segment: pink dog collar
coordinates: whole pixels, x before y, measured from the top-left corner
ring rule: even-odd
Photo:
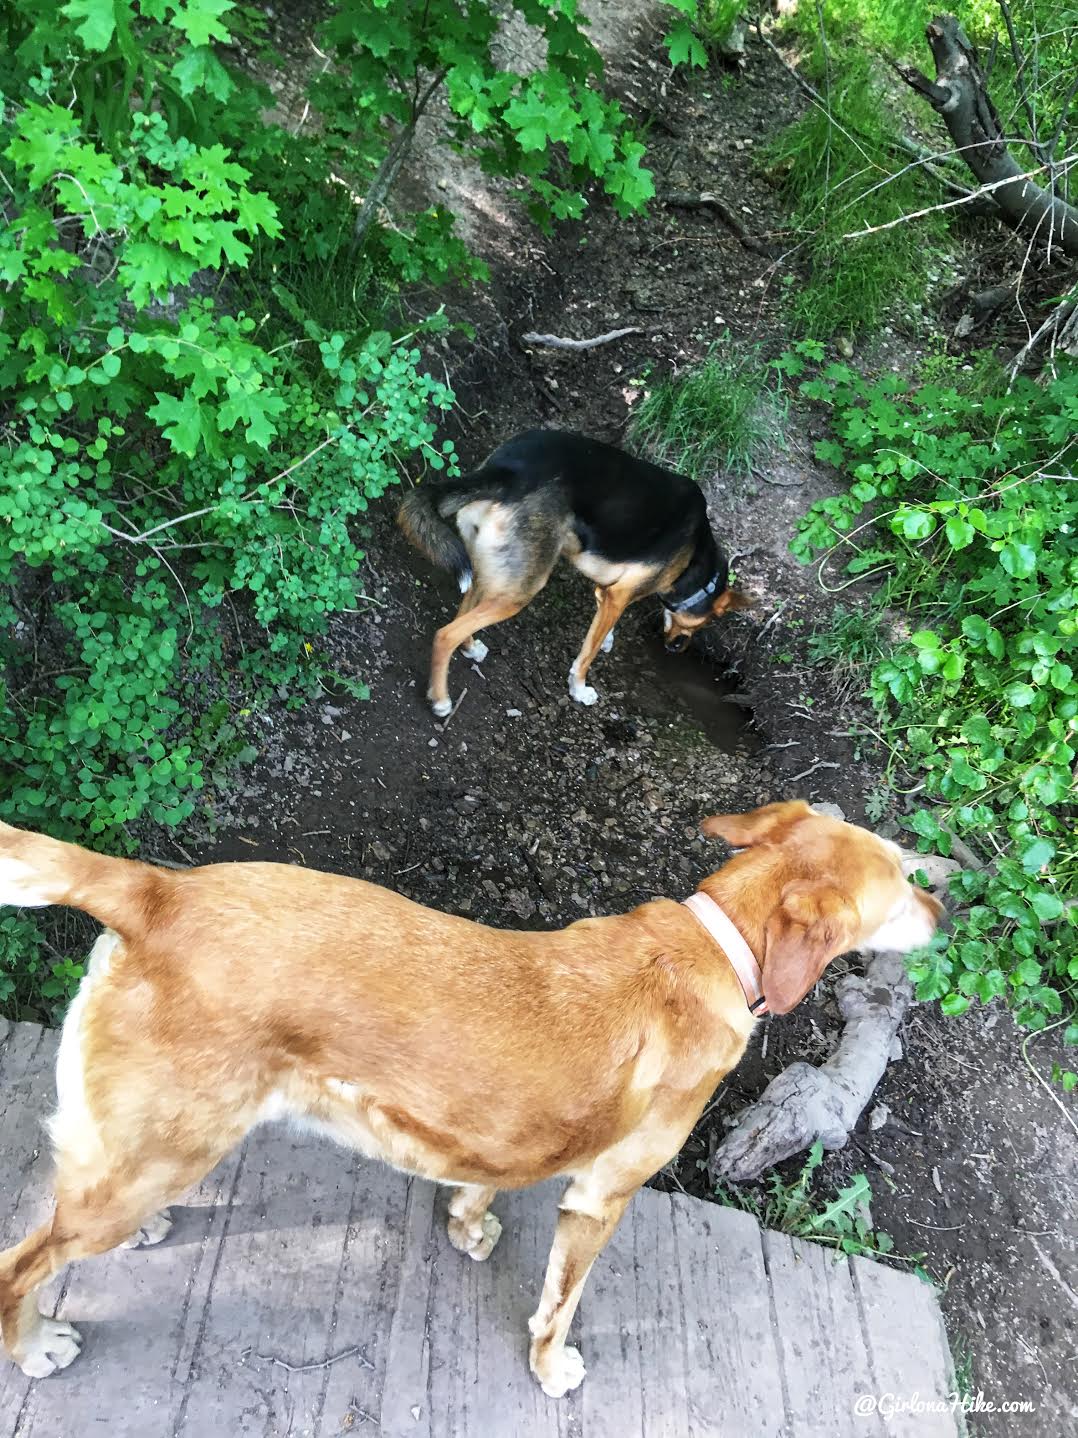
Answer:
[[[760,965],[745,939],[719,905],[709,896],[700,890],[682,902],[707,931],[724,953],[740,981],[749,1010],[755,1017],[769,1011],[763,991]]]

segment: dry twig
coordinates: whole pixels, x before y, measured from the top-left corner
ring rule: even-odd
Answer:
[[[613,331],[590,339],[582,340],[532,332],[525,333],[521,337],[522,343],[571,350],[588,350],[617,340],[631,334],[643,334],[644,330],[638,326],[632,326]]]

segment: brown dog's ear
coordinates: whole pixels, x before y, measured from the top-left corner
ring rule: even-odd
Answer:
[[[770,1012],[785,1014],[795,1007],[818,980],[831,960],[855,945],[860,925],[858,913],[843,893],[828,883],[807,881],[789,884],[783,892],[781,904],[766,923],[762,972],[763,989]]]
[[[769,804],[743,815],[721,815],[707,818],[700,825],[701,833],[708,837],[722,837],[732,848],[745,848],[760,843],[779,840],[792,824],[812,814],[811,806],[801,799]]]
[[[714,617],[718,617],[725,613],[738,610],[743,610],[754,607],[756,602],[753,597],[741,591],[730,589],[726,589],[714,600],[711,613]]]

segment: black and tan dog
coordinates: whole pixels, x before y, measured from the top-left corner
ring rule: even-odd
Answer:
[[[541,591],[562,554],[595,584],[597,612],[568,676],[571,697],[588,706],[599,697],[585,681],[597,653],[610,650],[614,625],[630,603],[656,593],[662,598],[667,648],[681,650],[697,629],[729,610],[747,607],[751,600],[727,586],[728,564],[709,527],[703,493],[692,479],[634,457],[610,445],[568,432],[534,429],[500,446],[479,470],[463,477],[414,490],[402,503],[398,522],[412,543],[437,564],[454,572],[464,597],[457,616],[434,636],[428,698],[437,717],[449,714],[448,666],[459,646],[466,657],[480,661],[488,652],[475,633],[518,613]]]

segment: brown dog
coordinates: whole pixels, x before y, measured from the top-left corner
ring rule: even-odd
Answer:
[[[496,1192],[564,1174],[573,1180],[565,1194],[538,1311],[531,1321],[531,1368],[547,1393],[558,1397],[582,1382],[584,1362],[565,1341],[588,1271],[637,1188],[678,1151],[717,1085],[740,1059],[761,1006],[785,1014],[815,984],[832,957],[854,948],[911,950],[933,935],[942,906],[905,882],[896,846],[794,801],[704,822],[703,830],[744,851],[701,883],[693,908],[662,898],[619,917],[585,919],[555,933],[506,932],[438,913],[366,882],[274,864],[225,864],[176,872],[111,858],[0,824],[0,901],[23,905],[68,904],[107,924],[64,1025],[57,1066],[58,1108],[49,1125],[56,1163],[54,1217],[0,1258],[0,1319],[6,1349],[27,1375],[42,1377],[76,1358],[80,1337],[72,1325],[39,1315],[34,1290],[65,1263],[130,1241],[158,1242],[169,1229],[162,1207],[207,1173],[255,1124],[277,1117],[302,1118],[373,1157],[456,1188],[449,1204],[449,1239],[476,1260],[488,1258],[501,1229],[489,1206]]]

